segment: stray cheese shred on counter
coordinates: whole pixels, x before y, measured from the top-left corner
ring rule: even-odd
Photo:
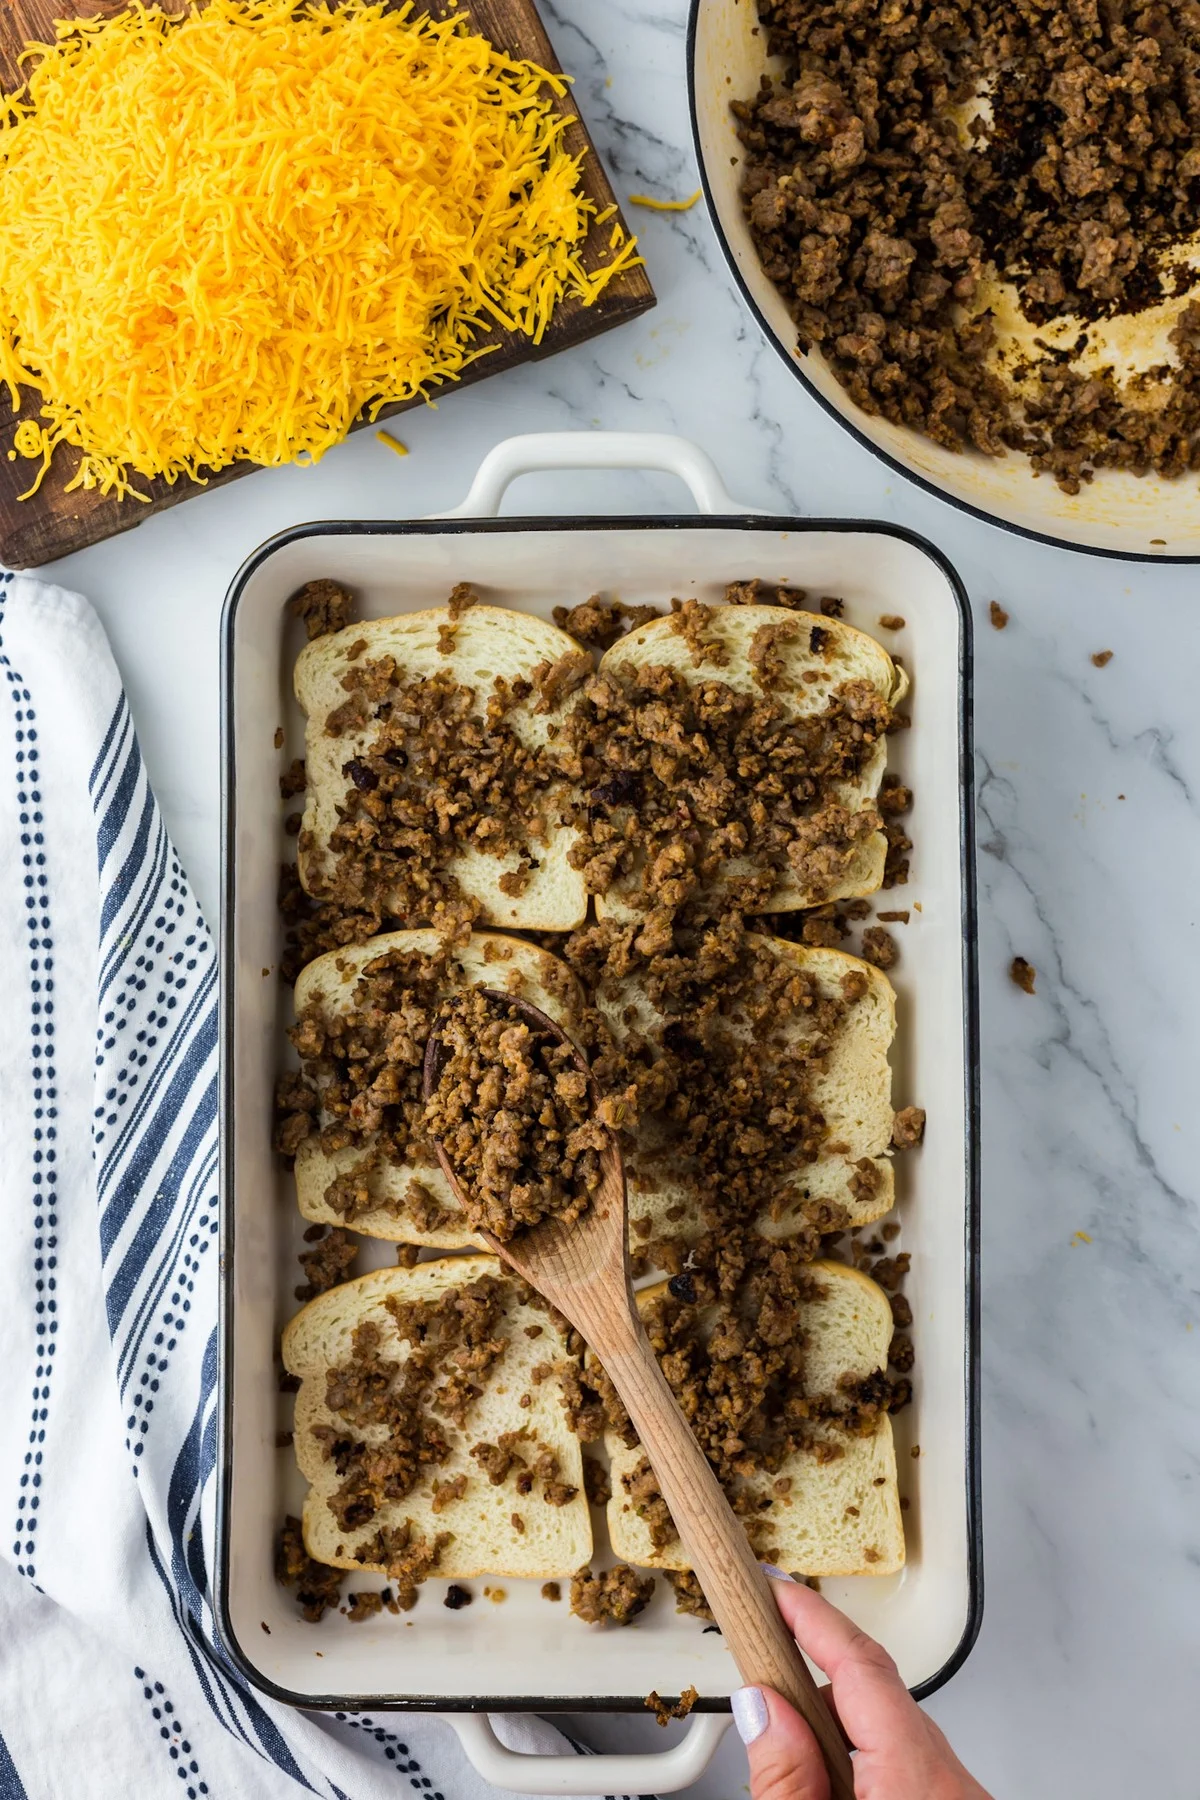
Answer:
[[[456,20],[436,21],[371,0],[347,0],[332,12],[314,0],[212,0],[181,19],[136,2],[117,15],[58,24],[55,44],[30,47],[28,87],[0,100],[0,379],[18,412],[27,389],[40,396],[39,417],[23,419],[13,440],[22,456],[42,459],[31,494],[63,442],[82,453],[71,485],[142,499],[136,478],[199,479],[240,459],[266,465],[316,460],[359,419],[453,379],[490,347],[484,335],[495,324],[539,341],[564,296],[590,304],[616,273],[637,261],[635,242],[614,225],[604,266],[585,269],[582,252],[591,225],[607,220],[579,190],[579,159],[563,149],[562,80],[527,61],[513,60]]]

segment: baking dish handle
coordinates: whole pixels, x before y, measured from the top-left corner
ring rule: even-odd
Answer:
[[[582,1794],[668,1794],[693,1785],[704,1772],[729,1725],[728,1713],[695,1715],[682,1739],[667,1751],[593,1756],[527,1754],[507,1748],[499,1739],[487,1714],[444,1715],[459,1737],[468,1760],[483,1778],[498,1788],[530,1795],[576,1796]]]
[[[675,475],[688,487],[700,513],[738,516],[762,512],[731,498],[714,463],[702,449],[687,439],[669,434],[615,431],[566,431],[523,434],[502,441],[484,456],[464,502],[447,512],[433,516],[442,519],[497,516],[505,490],[520,475],[537,471],[575,469],[652,469]]]

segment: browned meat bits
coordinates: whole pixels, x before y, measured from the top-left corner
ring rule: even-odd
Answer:
[[[289,601],[289,611],[304,622],[309,641],[342,629],[353,617],[354,606],[350,592],[333,580],[318,580],[306,584]]]
[[[884,1414],[908,1403],[912,1387],[877,1370],[860,1378],[847,1375],[828,1393],[806,1392],[803,1307],[821,1288],[820,1277],[810,1269],[813,1247],[803,1242],[768,1242],[752,1231],[732,1229],[695,1247],[686,1270],[648,1303],[642,1314],[650,1342],[697,1439],[760,1556],[770,1554],[772,1524],[761,1477],[777,1475],[787,1458],[804,1449],[825,1463],[845,1454],[839,1438],[873,1434]],[[621,1483],[657,1550],[671,1546],[678,1533],[645,1455]],[[593,1362],[586,1374],[608,1427],[631,1448],[638,1438],[604,1372]],[[907,1261],[883,1259],[870,1270],[883,1286],[898,1284]]]
[[[595,596],[571,609],[561,606],[553,608],[554,623],[586,647],[602,652],[606,650],[622,636],[660,615],[660,609],[652,605],[629,606],[618,600],[606,600],[599,596]]]
[[[926,1123],[926,1111],[922,1108],[911,1106],[902,1109],[895,1114],[893,1122],[892,1144],[899,1149],[913,1148],[923,1140]]]
[[[552,1216],[567,1224],[583,1214],[599,1186],[606,1129],[592,1118],[588,1079],[571,1044],[531,1024],[509,1003],[476,989],[452,999],[440,1012],[433,1028],[443,1057],[435,1086],[425,1106],[424,1130],[441,1144],[458,1180],[470,1224],[504,1241]]]
[[[1031,995],[1035,993],[1036,968],[1022,956],[1015,956],[1011,962],[1009,972],[1011,981],[1025,993]]]
[[[341,680],[348,698],[328,715],[323,730],[333,738],[373,721],[375,731],[366,746],[342,765],[349,782],[339,821],[330,836],[328,865],[312,877],[314,905],[294,904],[297,915],[317,917],[304,958],[348,940],[338,935],[339,921],[352,919],[358,939],[380,931],[386,908],[409,924],[423,922],[468,928],[481,906],[462,895],[450,865],[456,856],[471,849],[496,857],[518,852],[521,865],[498,879],[502,892],[515,897],[522,893],[553,819],[566,803],[566,786],[552,750],[524,745],[507,716],[514,706],[539,692],[537,710],[552,711],[592,669],[591,657],[583,650],[510,681],[495,677],[481,718],[475,691],[441,670],[428,678],[405,679],[390,655],[354,663]]]
[[[316,1247],[301,1254],[299,1259],[307,1277],[306,1282],[295,1289],[296,1298],[307,1302],[348,1278],[359,1251],[359,1240],[339,1228],[335,1228],[326,1235],[324,1226],[311,1227],[304,1236],[316,1239]]]
[[[611,1623],[621,1626],[628,1625],[645,1608],[653,1594],[655,1583],[653,1576],[640,1574],[628,1565],[618,1564],[594,1577],[589,1569],[576,1574],[571,1580],[570,1609],[573,1615],[588,1623]]]
[[[1125,377],[1106,360],[1082,361],[1097,320],[1136,312],[1192,290],[1197,274],[1179,253],[1195,232],[1200,172],[1200,7],[1140,0],[1077,0],[1061,7],[1020,0],[758,0],[768,51],[784,59],[784,74],[734,106],[745,151],[743,201],[764,269],[788,301],[803,349],[818,348],[847,392],[865,412],[917,429],[948,449],[1022,453],[1072,493],[1100,466],[1174,476],[1200,466],[1200,305],[1181,304],[1170,336],[1172,359]],[[1011,283],[1024,319],[1043,332],[1060,320],[1079,331],[1053,343],[1031,333],[1031,349],[1001,361],[989,282]]]
[[[283,1586],[294,1589],[304,1618],[311,1623],[317,1623],[329,1607],[337,1605],[345,1572],[312,1560],[308,1555],[304,1545],[300,1521],[296,1517],[288,1516],[276,1539],[275,1570],[276,1578]]]
[[[698,1691],[694,1686],[690,1686],[681,1693],[677,1702],[671,1703],[661,1698],[655,1690],[645,1697],[643,1705],[654,1713],[657,1723],[664,1728],[671,1720],[681,1720],[689,1715],[698,1698]]]
[[[684,908],[663,931],[606,921],[577,931],[562,950],[586,989],[613,1008],[631,978],[654,1001],[633,1030],[618,1033],[604,1017],[595,1016],[592,1071],[602,1097],[598,1114],[623,1134],[628,1167],[687,1181],[705,1228],[732,1246],[746,1228],[800,1205],[803,1170],[820,1156],[830,1134],[814,1092],[815,1081],[869,986],[862,972],[836,996],[826,992],[812,970],[798,965],[738,912],[721,907],[717,917]],[[659,1267],[677,1273],[688,1248],[667,1232],[639,1246]],[[847,1217],[822,1201],[805,1212],[801,1231],[812,1231],[811,1255],[818,1255],[817,1233],[842,1226]]]
[[[678,607],[671,620],[697,663],[711,662],[712,676],[697,684],[671,666],[619,663],[589,680],[562,731],[560,760],[584,797],[571,815],[580,837],[569,856],[592,894],[604,895],[616,884],[635,883],[632,902],[661,924],[736,858],[752,868],[735,901],[743,910],[762,912],[785,875],[822,898],[859,857],[863,842],[882,828],[882,817],[870,803],[853,809],[844,802],[845,788],[861,780],[893,718],[891,708],[869,681],[854,678],[840,685],[820,711],[798,716],[772,691],[779,671],[778,637],[807,631],[810,648],[819,655],[824,628],[788,619],[764,628],[751,653],[759,689],[743,693],[721,678],[723,644],[708,633],[713,609],[691,599]]]
[[[404,1499],[450,1452],[443,1419],[461,1424],[471,1403],[482,1393],[488,1370],[506,1346],[495,1334],[507,1291],[504,1281],[487,1275],[434,1301],[386,1302],[399,1335],[411,1346],[404,1364],[382,1353],[380,1327],[369,1318],[353,1329],[350,1358],[326,1372],[324,1400],[338,1424],[316,1426],[312,1432],[325,1458],[333,1463],[341,1483],[326,1503],[343,1530],[353,1533],[371,1522],[379,1510]],[[375,1426],[387,1426],[388,1436],[382,1443],[361,1434]],[[368,1553],[369,1546],[356,1554],[362,1563],[387,1560]]]
[[[714,662],[699,714],[665,671],[640,671],[637,693],[620,681],[597,707],[598,676],[584,683],[577,720],[562,732],[550,781],[582,778],[581,856],[601,859],[616,837],[654,847],[650,908],[637,922],[601,921],[544,941],[582,981],[588,1003],[579,1025],[601,1101],[593,1126],[585,1078],[562,1048],[539,1042],[513,1010],[474,991],[445,1004],[450,954],[385,953],[363,970],[350,1015],[309,1008],[292,1029],[302,1068],[279,1083],[277,1145],[288,1156],[310,1135],[328,1151],[359,1149],[324,1197],[345,1225],[370,1208],[375,1159],[394,1159],[416,1170],[404,1206],[423,1227],[441,1210],[419,1181],[437,1137],[478,1186],[480,1209],[470,1222],[502,1235],[588,1202],[605,1128],[631,1134],[651,1123],[662,1158],[684,1169],[697,1194],[702,1238],[674,1238],[676,1208],[638,1248],[671,1278],[650,1316],[651,1334],[710,1458],[737,1501],[760,1553],[771,1547],[749,1500],[801,1443],[824,1457],[840,1454],[832,1433],[868,1432],[911,1394],[910,1384],[882,1373],[791,1406],[804,1372],[797,1313],[818,1255],[841,1255],[897,1286],[904,1259],[875,1263],[883,1244],[839,1238],[848,1216],[834,1203],[806,1204],[787,1243],[769,1243],[756,1227],[794,1199],[795,1180],[829,1137],[812,1086],[869,983],[856,969],[829,993],[764,935],[784,930],[804,943],[836,945],[869,910],[862,900],[766,920],[760,916],[793,821],[770,785],[781,760],[812,824],[799,855],[836,858],[845,847],[825,799],[897,722],[877,696],[842,690],[826,713],[794,730],[777,705],[778,642],[759,634],[755,693],[732,695]],[[439,1560],[445,1536],[381,1524],[379,1514],[431,1479],[439,1513],[460,1498],[465,1477],[445,1478],[446,1418],[462,1423],[494,1360],[500,1284],[479,1283],[465,1300],[401,1308],[396,1323],[414,1348],[402,1365],[386,1354],[378,1332],[361,1326],[324,1396],[337,1417],[321,1442],[341,1482],[329,1505],[348,1530],[372,1530],[358,1560],[385,1567],[405,1609]],[[332,890],[314,907],[287,884],[284,899],[301,928],[295,963],[396,922],[382,899],[393,873],[363,857],[371,818],[391,827],[415,795],[385,773],[384,753],[403,748],[388,727],[361,761],[347,801],[345,854]],[[504,751],[496,737],[455,761],[459,700],[442,681],[423,701],[361,657],[347,697],[381,691],[404,714],[415,705],[449,775],[436,803],[453,811],[456,779],[493,781]],[[479,1477],[514,1489],[513,1531],[533,1530],[539,1507],[574,1499],[551,1452],[520,1431],[472,1446]],[[714,836],[701,855],[720,856],[720,833],[744,822],[767,866],[715,900],[680,865],[669,797],[683,782]],[[648,1603],[654,1579],[622,1566],[572,1581],[572,1610],[582,1619],[626,1624]],[[420,916],[434,916],[447,944],[470,923],[445,869],[453,835],[410,858]],[[570,1425],[584,1441],[632,1429],[604,1376],[567,1369],[561,1379]],[[597,650],[644,622],[642,609],[595,599],[565,613],[561,622]],[[909,791],[893,779],[866,817],[892,841],[891,879],[901,879]],[[644,1459],[624,1486],[661,1547],[675,1539],[674,1524]],[[344,1278],[353,1236],[338,1228],[305,1253],[311,1288]],[[653,1003],[631,1032],[596,1004],[633,980]],[[432,1031],[451,1043],[432,1110],[420,1092],[424,1048]],[[699,660],[708,656],[707,608],[677,605],[674,628]],[[742,582],[730,602],[808,606],[801,590]],[[710,734],[693,767],[673,765],[673,740],[687,725]],[[500,813],[518,834],[532,790],[500,785]],[[712,1618],[694,1576],[670,1576],[680,1609]],[[606,1470],[585,1456],[583,1481],[593,1506],[610,1498]],[[924,1116],[914,1107],[896,1115],[896,1145],[917,1143]],[[323,1604],[292,1543],[293,1580],[312,1606]],[[574,662],[542,673],[548,695],[584,673]],[[912,1340],[897,1336],[891,1365],[899,1376],[912,1365]],[[879,928],[869,942],[882,967],[895,956],[895,941]],[[740,788],[723,813],[712,808],[724,772]],[[871,1161],[848,1166],[848,1186],[879,1179]],[[796,1044],[783,1037],[792,1019],[815,1027]],[[351,1596],[356,1618],[375,1613],[371,1597]],[[495,696],[488,729],[503,725],[503,696]],[[820,610],[837,619],[842,603],[828,598]],[[907,1303],[893,1296],[898,1327]]]
[[[329,1186],[324,1199],[347,1225],[374,1205],[369,1186],[370,1169],[376,1156],[427,1168],[436,1160],[423,1123],[422,1064],[433,1021],[454,978],[448,950],[429,954],[391,950],[368,962],[357,981],[354,1010],[344,1013],[314,1005],[302,1011],[288,1033],[301,1061],[301,1069],[282,1076],[276,1088],[275,1146],[282,1155],[294,1155],[305,1138],[318,1136],[325,1152],[362,1146],[364,1157]],[[433,1228],[437,1204],[413,1181],[406,1198],[407,1210]],[[323,1108],[328,1123],[319,1124]]]

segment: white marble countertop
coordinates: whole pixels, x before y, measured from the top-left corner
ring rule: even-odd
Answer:
[[[577,350],[454,396],[398,422],[412,455],[401,461],[364,432],[310,471],[265,472],[196,500],[46,572],[95,601],[112,636],[166,818],[210,917],[216,918],[218,879],[218,618],[231,573],[263,537],[298,520],[340,516],[419,516],[457,503],[485,449],[518,430],[600,426],[681,432],[707,448],[740,499],[779,511],[899,520],[932,538],[958,567],[975,605],[984,1134],[983,1154],[985,1622],[975,1654],[930,1707],[981,1781],[1010,1800],[1196,1799],[1200,1778],[1187,1731],[1200,1667],[1200,1355],[1196,1146],[1197,897],[1200,893],[1200,571],[1118,564],[1041,547],[973,521],[896,478],[823,413],[786,371],[738,300],[701,205],[685,215],[633,211],[660,302],[647,317]],[[684,0],[558,0],[541,8],[618,190],[685,196],[698,185],[686,112]],[[562,475],[526,479],[509,499],[511,511],[674,511],[688,502],[666,477]],[[729,1800],[746,1781],[740,1748],[730,1739],[694,1795]],[[595,1743],[663,1745],[650,1719],[583,1723]],[[1010,984],[1006,967],[1018,951],[1040,971],[1033,999]],[[1003,634],[987,624],[992,598],[1012,614]],[[1099,671],[1088,659],[1104,647],[1115,657]]]

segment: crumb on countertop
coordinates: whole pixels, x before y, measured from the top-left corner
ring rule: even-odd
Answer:
[[[1011,981],[1027,994],[1033,995],[1035,991],[1036,968],[1023,957],[1018,955],[1013,958],[1009,971]]]
[[[1010,615],[1001,605],[998,601],[993,600],[989,604],[989,615],[992,626],[997,630],[1004,630],[1009,622]]]

